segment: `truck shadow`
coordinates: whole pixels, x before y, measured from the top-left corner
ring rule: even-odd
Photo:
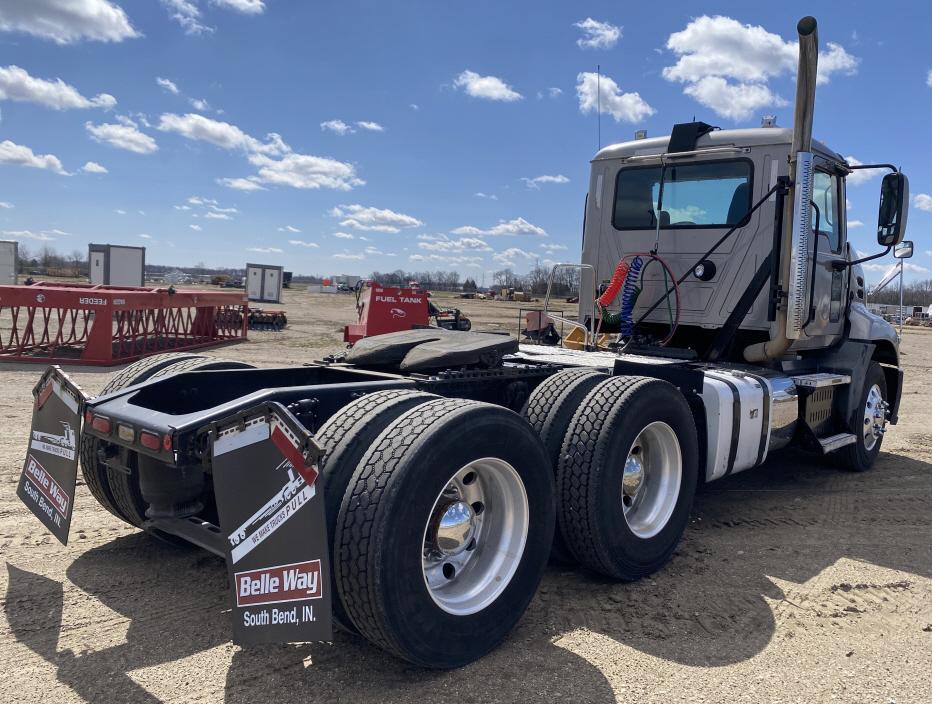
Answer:
[[[872,472],[859,475],[842,472],[795,453],[755,471],[720,481],[697,495],[691,525],[671,564],[651,578],[637,583],[615,584],[579,570],[550,566],[536,599],[518,628],[500,648],[471,666],[451,672],[432,672],[410,667],[351,636],[337,633],[334,643],[252,647],[234,652],[226,675],[197,668],[198,677],[184,678],[194,690],[177,696],[222,690],[228,702],[267,701],[277,696],[312,701],[436,700],[441,692],[456,690],[461,701],[552,701],[563,697],[585,702],[615,701],[609,682],[595,664],[560,643],[562,636],[585,628],[625,647],[679,664],[712,667],[741,662],[758,654],[770,643],[782,618],[796,609],[807,610],[807,618],[855,617],[861,607],[848,608],[860,590],[877,589],[902,594],[911,589],[909,579],[874,585],[816,584],[815,577],[840,559],[861,561],[926,577],[932,576],[932,558],[926,541],[931,520],[924,508],[932,501],[931,464],[885,453]],[[128,619],[126,638],[97,650],[73,653],[61,625],[65,598],[61,583],[8,564],[7,619],[15,639],[56,667],[58,679],[89,701],[159,701],[126,673],[169,663],[230,643],[227,576],[222,560],[197,550],[178,549],[134,533],[83,553],[67,570],[68,580],[108,608],[81,617],[93,621],[82,628],[107,634],[109,625]]]

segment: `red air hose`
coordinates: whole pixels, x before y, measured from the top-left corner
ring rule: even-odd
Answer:
[[[604,293],[597,299],[597,303],[603,307],[607,307],[612,304],[624,283],[630,267],[630,265],[627,260],[623,258],[617,265],[610,282]]]

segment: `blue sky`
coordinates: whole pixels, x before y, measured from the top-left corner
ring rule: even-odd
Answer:
[[[932,104],[932,64],[926,35],[931,13],[926,4],[889,2],[881,14],[873,3],[665,3],[661,12],[651,3],[356,2],[322,3],[273,0],[0,0],[0,237],[18,239],[33,250],[48,244],[65,253],[99,242],[146,245],[149,262],[238,266],[257,259],[303,273],[366,273],[376,270],[455,269],[478,278],[506,265],[523,272],[536,261],[577,260],[588,166],[598,144],[592,75],[598,63],[602,72],[602,144],[628,140],[638,128],[656,136],[693,117],[724,127],[757,126],[768,112],[788,127],[792,121],[795,22],[809,12],[819,19],[824,80],[817,92],[815,135],[843,154],[864,161],[893,161],[910,176],[912,199],[908,236],[918,243],[909,278],[932,277],[932,243],[924,236],[932,220],[932,175],[927,124]],[[851,238],[858,249],[873,253],[879,176],[849,186]],[[888,265],[880,262],[867,274],[877,280]]]

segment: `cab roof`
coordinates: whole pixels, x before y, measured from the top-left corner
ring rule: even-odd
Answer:
[[[696,143],[696,150],[714,147],[752,147],[768,145],[791,145],[793,130],[789,128],[767,127],[723,130],[715,130],[699,137]],[[670,137],[666,136],[629,141],[606,146],[595,155],[592,161],[626,158],[666,152]],[[813,151],[817,151],[842,164],[846,163],[844,157],[827,147],[823,142],[813,139]]]

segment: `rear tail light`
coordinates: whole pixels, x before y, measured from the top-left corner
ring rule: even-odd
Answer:
[[[96,431],[103,434],[110,434],[111,430],[111,423],[109,419],[103,416],[97,415],[93,415],[91,423],[91,427]]]
[[[161,447],[162,441],[159,435],[156,434],[149,431],[142,431],[140,434],[140,442],[142,446],[150,450],[159,451]]]
[[[171,451],[173,447],[173,442],[171,434],[166,433],[163,437],[163,449],[166,451]]]

